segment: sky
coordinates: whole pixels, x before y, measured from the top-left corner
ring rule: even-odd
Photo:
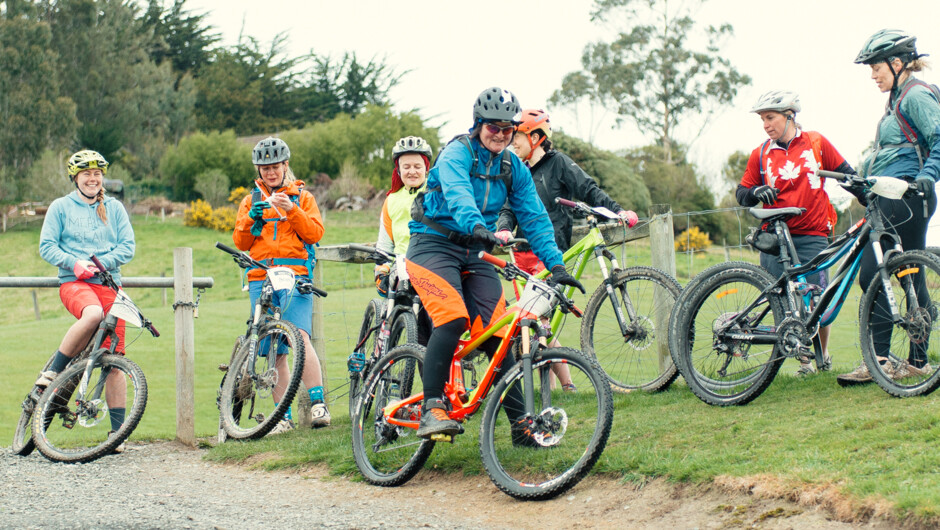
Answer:
[[[406,75],[390,94],[395,110],[417,110],[430,126],[440,126],[442,141],[467,130],[471,123],[472,104],[479,93],[492,85],[513,91],[524,108],[543,108],[551,114],[553,127],[613,151],[650,144],[655,139],[642,136],[629,121],[616,128],[612,112],[592,114],[585,106],[578,113],[546,103],[565,75],[581,69],[580,58],[587,43],[611,40],[618,28],[590,21],[591,0],[558,0],[485,2],[352,0],[345,2],[313,0],[187,0],[186,7],[196,13],[205,12],[225,45],[235,44],[242,33],[267,44],[281,31],[288,36],[288,54],[294,56],[309,52],[337,57],[353,50],[362,62],[376,57]],[[873,1],[793,0],[786,2],[759,2],[752,0],[709,0],[696,9],[695,20],[702,24],[732,24],[735,34],[720,51],[738,71],[752,77],[752,85],[743,87],[733,104],[719,111],[691,145],[690,157],[711,182],[718,182],[722,164],[735,150],[750,152],[766,138],[757,115],[747,112],[761,93],[782,88],[798,92],[804,109],[797,118],[806,130],[821,131],[853,166],[858,165],[861,153],[871,142],[886,99],[870,78],[870,69],[852,62],[869,35],[882,28],[899,28],[918,37],[917,46],[940,69],[940,0]],[[929,82],[940,82],[938,71],[928,70],[919,76]]]

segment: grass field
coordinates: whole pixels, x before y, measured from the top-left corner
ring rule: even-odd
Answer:
[[[691,394],[681,380],[665,393],[615,395],[614,428],[608,447],[594,470],[640,484],[657,476],[676,481],[706,482],[719,478],[765,476],[794,488],[835,488],[860,508],[887,501],[900,517],[927,523],[940,523],[940,468],[934,453],[940,446],[940,394],[908,400],[893,399],[873,385],[842,390],[836,383],[834,372],[799,380],[789,376],[797,366],[789,360],[767,392],[746,407],[719,409],[705,405]],[[214,402],[221,375],[216,366],[228,360],[234,337],[243,331],[248,312],[246,293],[241,293],[238,269],[227,256],[213,248],[215,241],[230,242],[229,234],[181,226],[178,219],[133,218],[138,245],[136,258],[121,271],[126,276],[172,275],[172,249],[178,246],[193,247],[195,276],[213,276],[216,286],[203,294],[195,330],[197,437],[215,435],[218,415]],[[367,300],[375,294],[371,281],[371,265],[324,264],[324,286],[331,294],[324,302],[328,383],[332,390],[334,427],[316,432],[299,432],[251,443],[229,443],[210,451],[210,459],[239,460],[258,453],[271,452],[263,467],[286,467],[325,462],[335,474],[358,475],[350,457],[349,430],[344,394],[345,364]],[[46,358],[54,351],[72,319],[62,308],[55,289],[38,289],[37,298],[42,320],[36,321],[29,289],[0,289],[0,395],[0,445],[9,445],[21,401]],[[160,289],[130,289],[129,293],[164,334],[157,340],[144,334],[129,347],[129,356],[144,368],[151,393],[145,417],[131,439],[137,440],[173,438],[175,425],[175,382],[172,289],[164,306]],[[52,276],[55,271],[38,257],[38,224],[0,234],[0,270],[11,276]],[[474,475],[482,472],[476,440],[479,420],[475,417],[455,445],[439,444],[426,467]],[[325,245],[374,240],[377,212],[327,213]],[[850,369],[858,360],[857,295],[851,295],[832,332],[832,351],[837,371]],[[726,260],[725,250],[718,248],[694,257],[678,257],[679,280],[685,284],[689,273]],[[640,242],[626,247],[624,264],[649,264],[648,249]],[[570,319],[560,338],[563,344],[577,345],[578,320]],[[754,260],[752,253],[735,249],[730,258]],[[596,272],[586,283],[590,293],[597,284]],[[129,343],[137,330],[128,330]]]

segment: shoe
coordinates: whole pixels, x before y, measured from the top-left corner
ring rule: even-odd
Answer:
[[[417,433],[417,437],[428,439],[437,434],[452,436],[463,433],[463,427],[456,421],[450,418],[447,414],[444,402],[439,398],[434,398],[426,401]]]
[[[541,448],[545,447],[537,441],[531,429],[531,420],[526,417],[513,423],[510,428],[513,447]]]
[[[932,368],[930,364],[926,364],[922,367],[918,368],[912,365],[909,362],[905,361],[896,367],[892,366],[888,375],[894,380],[900,380],[909,377],[916,377],[929,376],[932,372]],[[891,366],[889,362],[887,366]]]
[[[40,387],[45,388],[49,386],[54,379],[58,376],[58,372],[48,370],[40,373],[40,374],[34,385]]]
[[[807,358],[807,362],[801,362],[800,368],[794,373],[794,377],[803,377],[816,374],[816,370],[811,361],[810,362]]]
[[[292,420],[282,419],[268,434],[269,436],[281,434],[295,429],[295,426]]]
[[[331,422],[331,418],[330,413],[325,403],[315,403],[311,409],[311,428],[319,428],[329,426]]]
[[[837,382],[842,386],[856,385],[869,383],[873,381],[871,374],[869,372],[867,365],[863,362],[852,372],[845,374],[841,374],[837,376]]]
[[[567,383],[569,384],[563,384],[562,387],[563,392],[577,393],[577,389],[576,385],[572,383]]]
[[[126,448],[126,444],[123,440],[120,444],[111,450],[111,454],[120,454],[124,452]],[[109,431],[108,435],[109,439],[115,432],[116,431]]]
[[[831,355],[827,354],[824,354],[824,359],[822,364],[818,366],[818,371],[824,372],[832,370],[832,360]]]

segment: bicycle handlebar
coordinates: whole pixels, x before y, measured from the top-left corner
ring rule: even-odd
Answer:
[[[510,263],[484,251],[479,251],[478,256],[481,260],[500,268],[507,279],[511,280],[517,277],[521,277],[525,278],[527,282],[544,282],[550,289],[554,290],[558,298],[562,312],[566,313],[570,312],[581,318],[582,312],[577,308],[572,300],[565,296],[564,289],[559,285],[555,285],[549,280],[542,280],[538,279],[533,275],[527,273],[514,264]]]
[[[235,261],[241,268],[246,268],[255,267],[267,270],[271,268],[263,263],[255,260],[243,252],[233,249],[217,241],[216,248],[232,255]],[[321,297],[327,297],[327,292],[313,285],[312,281],[308,278],[301,276],[296,277],[298,285],[298,291],[302,292],[307,289]]]
[[[507,266],[508,262],[490,254],[483,251],[480,251],[479,255],[480,259],[495,266],[500,268],[504,268]]]
[[[396,255],[382,250],[378,248],[354,243],[349,243],[346,247],[350,250],[361,252],[369,254],[369,259],[377,264],[395,262]]]
[[[113,278],[104,266],[96,256],[90,256],[90,260],[98,269],[97,274],[102,283],[111,289],[116,293],[120,290],[120,286],[117,285]],[[159,332],[155,327],[152,322],[145,318],[138,309],[137,311],[144,328],[148,330],[155,338],[160,336]]]

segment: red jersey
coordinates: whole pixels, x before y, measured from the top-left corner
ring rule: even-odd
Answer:
[[[824,188],[825,178],[815,174],[819,170],[834,170],[843,163],[844,159],[826,138],[818,133],[810,131],[798,131],[787,148],[780,147],[776,142],[771,141],[760,146],[751,153],[741,185],[748,188],[767,184],[780,190],[776,201],[770,208],[799,207],[807,209],[803,215],[790,218],[787,222],[791,234],[828,236],[833,227],[829,215],[831,206],[828,194]],[[760,172],[761,158],[764,165],[764,175]]]

